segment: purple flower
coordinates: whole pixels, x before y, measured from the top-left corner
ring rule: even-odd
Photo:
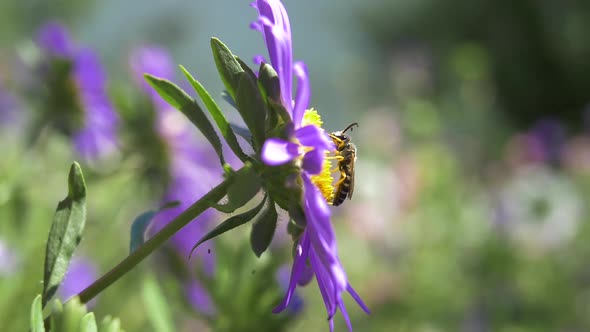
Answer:
[[[65,301],[79,293],[95,281],[99,275],[96,267],[89,259],[82,257],[75,257],[71,262],[64,278],[58,290],[61,299]],[[94,301],[91,301],[89,305],[92,306]]]
[[[75,46],[66,28],[58,23],[52,22],[42,27],[38,34],[37,43],[49,61],[56,59],[69,61],[72,66],[70,79],[73,85],[74,94],[76,99],[75,104],[79,106],[83,115],[83,120],[81,126],[75,129],[73,135],[74,146],[77,152],[85,159],[90,161],[97,160],[115,151],[117,146],[117,133],[118,118],[106,92],[106,80],[104,70],[95,53],[89,49],[82,49]]]
[[[144,83],[143,74],[147,73],[169,79],[173,78],[174,68],[170,56],[165,49],[153,46],[136,49],[131,53],[130,66],[137,82],[150,97],[156,113],[156,130],[166,145],[168,153],[169,184],[162,200],[163,203],[178,201],[178,206],[164,210],[157,215],[152,223],[151,234],[157,233],[172,220],[193,203],[221,181],[221,175],[214,170],[218,168],[212,151],[192,134],[196,131],[191,124],[181,113],[170,106],[148,84]],[[189,223],[171,238],[170,243],[183,258],[188,257],[195,242],[206,234],[215,213],[211,210],[207,210],[194,220]],[[215,311],[208,293],[194,279],[186,287],[188,298],[195,308],[205,314],[213,314]],[[215,256],[210,242],[205,250],[197,250],[194,255],[201,262],[204,272],[208,275],[213,275],[215,268]]]
[[[185,286],[185,292],[187,296],[188,302],[192,305],[194,309],[208,316],[214,316],[216,313],[216,309],[210,297],[207,292],[200,283],[196,280],[192,280],[187,284]]]
[[[21,262],[21,258],[15,250],[7,245],[4,241],[0,239],[0,277],[10,276],[15,274],[20,268]]]
[[[272,166],[280,165],[295,160],[301,168],[301,177],[303,184],[303,195],[302,200],[306,221],[306,228],[299,238],[287,292],[281,304],[275,308],[274,313],[280,312],[287,308],[292,299],[297,284],[303,284],[308,281],[311,274],[315,276],[327,310],[330,323],[330,330],[333,331],[333,315],[340,309],[350,330],[352,330],[342,297],[343,291],[348,291],[361,307],[368,313],[368,309],[348,282],[347,277],[338,257],[335,235],[330,222],[331,213],[327,202],[331,198],[333,190],[331,183],[330,166],[325,155],[335,149],[334,143],[321,127],[321,119],[315,110],[309,109],[311,92],[306,65],[302,62],[293,62],[290,23],[285,9],[279,0],[257,0],[252,6],[258,10],[259,16],[257,21],[251,24],[252,28],[262,33],[269,52],[270,61],[279,78],[282,105],[291,116],[292,122],[288,131],[288,140],[277,138],[266,139],[260,155],[266,164]],[[297,79],[297,86],[294,102],[292,98],[292,81],[293,73]]]

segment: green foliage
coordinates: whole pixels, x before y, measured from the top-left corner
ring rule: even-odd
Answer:
[[[73,163],[70,169],[68,180],[68,196],[62,201],[58,205],[47,241],[45,259],[43,291],[43,306],[45,306],[57,290],[66,272],[74,251],[81,240],[86,220],[86,188],[84,178],[80,167],[77,163]]]
[[[258,258],[266,251],[272,240],[275,232],[278,220],[278,216],[274,202],[270,201],[263,213],[259,216],[253,224],[250,236],[250,241],[251,247]]]
[[[242,207],[252,199],[261,189],[261,180],[252,164],[248,163],[239,170],[235,172],[231,172],[227,174],[228,180],[230,183],[227,196],[227,202],[224,204],[215,204],[211,206],[221,212],[228,213],[232,213],[237,209]]]
[[[201,132],[214,148],[218,155],[221,164],[224,165],[225,161],[223,154],[221,142],[211,123],[194,99],[191,97],[179,87],[170,81],[145,74],[144,76],[150,85],[159,93],[161,97],[174,107],[183,113]]]
[[[142,297],[146,307],[147,315],[153,327],[153,331],[158,332],[173,332],[177,330],[174,326],[171,312],[168,304],[160,286],[153,276],[147,276],[143,282]]]
[[[257,153],[261,147],[265,137],[265,122],[267,111],[256,82],[256,77],[251,69],[242,61],[238,58],[218,39],[212,37],[211,44],[217,68],[224,84],[230,95],[237,105],[237,109],[252,135],[252,145]]]
[[[216,123],[222,135],[234,153],[244,162],[249,158],[242,150],[230,125],[224,114],[204,87],[182,66],[180,66],[181,69],[186,78],[198,94]]]
[[[77,298],[72,298],[64,305],[58,300],[54,300],[51,311],[50,318],[45,322],[50,323],[50,330],[56,332],[124,332],[120,327],[120,323],[118,319],[111,319],[108,315],[103,321],[98,329],[95,319],[94,313],[88,312],[85,305],[81,304]],[[33,302],[31,310],[31,319],[30,332],[42,332],[46,331],[44,323],[41,305],[41,295],[38,295]]]
[[[213,55],[220,77],[233,100],[236,101],[236,97],[239,85],[239,82],[244,70],[236,58],[234,54],[230,51],[226,45],[216,38],[211,38],[211,47]]]
[[[195,244],[191,250],[191,255],[198,246],[206,241],[216,237],[226,232],[244,224],[251,221],[260,211],[264,205],[267,199],[266,194],[258,205],[252,209],[248,211],[234,216],[224,221],[219,225],[209,232]]]
[[[166,204],[157,210],[151,210],[143,213],[138,216],[133,222],[131,226],[130,237],[130,243],[129,252],[131,253],[134,251],[145,242],[145,233],[152,220],[157,214],[159,212],[163,210],[177,206],[179,202],[172,202],[167,204]]]
[[[42,303],[41,304],[42,298],[39,294],[34,300],[31,308],[30,321],[30,327],[32,332],[45,332],[45,329],[43,320]]]

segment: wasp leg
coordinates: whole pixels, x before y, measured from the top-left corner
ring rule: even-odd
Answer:
[[[344,171],[340,170],[341,176],[339,180],[335,183],[334,187],[337,188],[342,184],[347,177],[346,173]]]

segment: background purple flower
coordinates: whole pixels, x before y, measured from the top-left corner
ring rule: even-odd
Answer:
[[[19,270],[21,263],[21,259],[17,252],[10,247],[3,241],[0,238],[0,277],[7,276],[11,276]]]
[[[62,301],[66,301],[71,297],[76,295],[95,281],[99,275],[96,266],[87,258],[78,256],[73,258],[69,266],[64,279],[58,290],[59,296]],[[95,300],[89,302],[89,306],[94,306]]]
[[[150,233],[155,234],[178,215],[222,180],[221,173],[212,150],[195,136],[196,130],[182,114],[167,104],[148,84],[144,83],[143,74],[146,73],[168,79],[173,79],[174,67],[166,50],[153,46],[135,49],[131,54],[130,61],[130,66],[136,81],[150,98],[156,114],[156,123],[154,128],[165,143],[169,161],[168,170],[169,179],[168,186],[162,199],[162,204],[173,201],[178,201],[180,205],[160,212],[154,219]],[[194,244],[206,233],[214,218],[214,211],[208,210],[189,223],[172,237],[169,243],[174,247],[183,260],[188,258]],[[186,287],[188,298],[195,308],[205,314],[213,314],[215,310],[209,296],[196,280],[190,280]],[[213,275],[215,268],[215,255],[212,241],[208,245],[196,250],[193,256],[191,267],[194,267],[194,262],[199,260],[206,275]]]
[[[117,134],[118,118],[108,97],[106,89],[106,76],[103,68],[94,52],[89,49],[82,49],[75,46],[66,28],[58,23],[50,22],[42,27],[38,34],[37,43],[46,57],[46,65],[51,66],[51,61],[57,59],[69,61],[72,65],[70,81],[74,86],[73,97],[77,99],[70,104],[75,104],[79,107],[82,114],[82,122],[79,128],[74,128],[73,133],[74,148],[84,158],[90,161],[99,159],[114,152],[117,147]],[[56,88],[66,89],[69,87],[65,86]]]

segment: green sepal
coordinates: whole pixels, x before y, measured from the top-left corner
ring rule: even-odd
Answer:
[[[232,150],[241,161],[245,162],[248,158],[241,148],[234,133],[225,116],[219,107],[205,88],[181,65],[180,68],[186,78],[195,90],[203,102],[216,123],[222,135]]]
[[[266,209],[257,219],[253,224],[250,236],[250,241],[251,247],[257,257],[260,257],[269,246],[273,238],[276,228],[278,220],[278,216],[274,202],[270,201]]]
[[[49,234],[46,249],[44,268],[44,276],[42,302],[43,308],[55,293],[60,284],[63,279],[75,249],[81,240],[86,220],[86,187],[82,171],[78,163],[74,162],[70,169],[68,179],[68,194],[66,198],[58,204]]]
[[[42,302],[41,304],[42,298],[40,294],[35,297],[31,307],[30,318],[30,328],[31,332],[45,332],[44,322],[42,308]]]
[[[238,89],[239,80],[244,70],[232,52],[217,38],[211,38],[211,46],[215,63],[221,78],[229,94],[235,102]]]
[[[231,183],[228,189],[227,197],[228,199],[226,204],[213,204],[212,207],[221,212],[226,213],[232,213],[237,209],[242,207],[252,199],[257,194],[261,187],[261,181],[252,164],[247,163],[239,170],[228,174],[228,179]]]
[[[143,74],[146,80],[158,93],[162,98],[172,106],[180,111],[198,128],[213,147],[217,153],[221,164],[225,165],[225,160],[223,156],[222,145],[220,140],[213,126],[195,100],[179,87],[170,81],[165,79],[160,78],[147,74]]]
[[[134,251],[145,242],[145,233],[153,218],[160,212],[166,209],[175,207],[179,205],[180,201],[174,201],[167,203],[158,209],[145,212],[139,215],[133,222],[131,226],[130,237],[130,243],[129,252],[130,254]]]
[[[248,211],[238,215],[229,218],[223,222],[199,240],[193,247],[189,255],[189,260],[196,248],[200,245],[206,241],[216,237],[228,231],[246,223],[252,220],[260,211],[264,205],[267,199],[267,195],[265,195],[261,202],[254,208]]]
[[[148,275],[145,279],[143,283],[142,297],[148,319],[151,323],[154,332],[171,332],[176,331],[173,321],[172,315],[170,311],[170,307],[166,300],[166,299],[159,284],[153,275]]]
[[[265,139],[265,124],[267,111],[266,104],[263,102],[261,93],[255,80],[248,74],[245,73],[240,76],[236,98],[236,103],[238,107],[238,111],[251,133],[253,138],[252,140],[254,149],[257,153],[259,151]]]

